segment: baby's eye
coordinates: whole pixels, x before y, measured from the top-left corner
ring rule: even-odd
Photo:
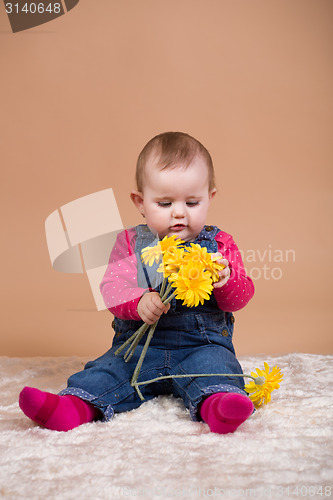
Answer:
[[[197,201],[189,201],[188,203],[187,201],[187,206],[192,207],[197,205],[200,203]]]
[[[158,202],[158,204],[157,202],[158,206],[163,207],[169,207],[171,204],[171,202]]]

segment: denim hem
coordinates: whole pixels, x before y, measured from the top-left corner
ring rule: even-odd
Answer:
[[[206,387],[202,390],[202,394],[192,403],[191,401],[189,407],[190,416],[192,421],[202,421],[197,415],[198,407],[204,396],[214,394],[220,392],[236,393],[248,396],[248,394],[243,390],[235,386],[228,384],[219,384],[217,385],[213,385]]]
[[[81,389],[72,387],[67,388],[62,390],[59,394],[61,396],[66,395],[70,395],[75,396],[79,398],[84,401],[91,403],[92,405],[103,413],[103,418],[100,420],[103,422],[109,421],[114,415],[114,410],[111,405],[103,405],[103,401],[96,401],[96,396],[89,393]],[[102,405],[102,407],[98,405],[98,403]]]

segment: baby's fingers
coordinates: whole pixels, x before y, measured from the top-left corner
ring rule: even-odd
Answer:
[[[169,302],[165,307],[164,314],[166,314],[169,310],[171,305]]]
[[[219,281],[213,284],[214,288],[220,288],[226,284],[230,277],[231,271],[228,264],[229,264],[227,260],[225,259],[221,259],[221,264],[225,265],[224,269],[218,272],[219,276]]]

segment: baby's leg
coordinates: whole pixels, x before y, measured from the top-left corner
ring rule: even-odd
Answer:
[[[189,350],[179,350],[177,357],[183,353],[183,357],[171,371],[176,374],[191,374],[204,373],[219,374],[230,374],[230,377],[215,376],[173,379],[174,394],[181,396],[189,409],[192,420],[204,420],[209,426],[212,432],[223,433],[232,432],[253,413],[253,404],[245,392],[243,378],[232,376],[234,374],[242,374],[242,370],[234,354],[222,345],[208,344]]]
[[[60,396],[52,393],[44,392],[34,388],[26,387],[20,392],[19,403],[20,407],[26,416],[40,425],[52,430],[63,431],[68,431],[80,425],[97,419],[102,416],[101,412],[91,404],[77,397],[69,395]]]
[[[116,413],[132,410],[143,404],[136,391],[131,385],[130,381],[142,348],[139,344],[130,362],[125,363],[123,356],[114,356],[117,345],[97,360],[88,363],[83,370],[71,376],[68,380],[68,387],[57,395],[44,392],[28,387],[24,388],[20,395],[20,407],[27,416],[36,422],[50,429],[61,431],[66,431],[84,423],[99,419],[107,421]],[[165,361],[164,350],[150,348],[147,353],[140,375],[148,380],[157,377],[163,367]],[[141,388],[143,394],[146,401],[158,395],[158,389],[152,384]]]

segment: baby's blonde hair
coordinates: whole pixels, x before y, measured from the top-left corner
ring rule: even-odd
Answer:
[[[138,158],[136,168],[136,177],[137,191],[142,192],[143,190],[146,164],[151,155],[155,153],[158,158],[158,165],[161,170],[174,167],[179,164],[187,168],[196,156],[201,156],[207,165],[209,177],[209,191],[215,188],[214,168],[211,156],[207,149],[197,140],[185,133],[179,132],[165,132],[154,137],[148,142],[141,152]]]

